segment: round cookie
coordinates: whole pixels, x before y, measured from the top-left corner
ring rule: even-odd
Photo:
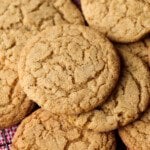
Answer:
[[[39,109],[23,121],[17,130],[13,139],[12,146],[12,150],[27,150],[31,149],[48,150],[115,150],[116,145],[115,136],[112,132],[104,133],[97,133],[91,130],[83,130],[71,125],[67,120],[65,117],[52,114],[50,112],[40,109]]]
[[[21,30],[13,30],[5,31],[0,30],[0,129],[2,129],[13,125],[18,123],[26,116],[30,113],[34,105],[27,97],[20,86],[18,76],[17,68],[17,64],[19,57],[21,49],[25,43],[26,39],[30,37],[31,37],[31,33],[23,29],[19,29]]]
[[[140,119],[120,129],[119,128],[119,133],[122,139],[128,148],[130,150],[149,150],[150,148],[150,108],[149,108]]]
[[[118,57],[112,45],[105,37],[89,27],[77,25],[65,25],[63,26],[54,26],[44,31],[40,34],[28,42],[27,45],[22,52],[21,57],[19,64],[19,73],[21,86],[23,87],[28,96],[32,99],[39,105],[45,109],[50,111],[54,113],[77,114],[88,111],[96,107],[104,102],[114,87],[118,79],[119,73],[119,62]]]
[[[150,52],[150,37],[149,37],[145,39],[134,43],[128,44],[116,44],[115,47],[119,49],[127,50],[131,52],[135,55],[136,55],[141,58],[144,62],[150,65],[150,60],[149,56]]]
[[[70,117],[70,122],[78,126],[83,128],[90,129],[101,132],[104,132],[113,130],[121,126],[124,126],[138,118],[141,113],[146,109],[149,103],[150,95],[150,73],[148,68],[147,67],[140,58],[127,51],[122,49],[117,49],[120,54],[122,61],[122,71],[120,77],[120,79],[116,88],[105,103],[100,107],[93,111],[72,117]]]
[[[17,28],[17,29],[23,26],[24,26],[29,29],[36,29],[40,30],[45,29],[47,25],[48,26],[57,25],[65,23],[78,24],[84,24],[84,21],[80,11],[76,7],[71,0],[1,0],[0,3],[1,3],[0,8],[0,29],[8,29]]]
[[[83,13],[89,25],[99,30],[103,33],[107,35],[110,39],[117,42],[121,42],[125,43],[137,41],[145,35],[150,32],[150,4],[147,0],[143,1],[144,0],[81,0],[81,5]]]

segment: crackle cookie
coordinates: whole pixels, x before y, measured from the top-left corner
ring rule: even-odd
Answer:
[[[116,44],[115,47],[119,49],[127,50],[131,52],[139,57],[146,63],[150,65],[150,57],[149,59],[150,51],[150,37],[147,38],[142,40],[141,41],[129,44]]]
[[[81,0],[81,5],[83,12],[84,15],[89,25],[99,30],[103,33],[107,35],[111,40],[124,43],[137,41],[145,35],[150,32],[150,3],[146,0],[145,1],[141,0]]]
[[[24,26],[29,29],[36,29],[41,30],[46,28],[46,26],[57,25],[65,23],[78,24],[84,24],[84,21],[82,16],[80,12],[72,2],[71,0],[0,0],[0,29],[6,29],[19,28],[23,26]]]
[[[30,113],[34,105],[27,97],[26,95],[21,88],[19,82],[17,68],[17,64],[19,57],[21,49],[25,43],[26,39],[30,37],[30,32],[23,30],[19,29],[21,30],[17,30],[1,31],[0,29],[0,129],[8,127],[18,123],[27,115]]]
[[[113,130],[121,126],[124,126],[138,118],[141,113],[146,109],[149,103],[150,95],[150,73],[148,68],[147,67],[140,58],[127,51],[122,49],[118,49],[119,54],[120,53],[122,65],[122,70],[118,84],[118,85],[106,102],[100,107],[93,111],[79,115],[73,116],[70,117],[70,122],[74,124],[76,124],[76,126],[88,129],[93,129],[93,130],[102,132],[109,131]]]
[[[122,139],[128,148],[130,150],[149,150],[150,148],[150,108],[149,108],[140,119],[120,129],[119,128],[119,133]]]
[[[93,132],[95,131],[89,130],[83,130],[71,125],[67,120],[67,118],[62,116],[58,116],[51,113],[45,110],[39,109],[24,120],[23,120],[21,124],[18,128],[13,139],[12,146],[11,150],[38,150],[90,150],[115,150],[116,145],[115,136],[113,132],[103,133]]]
[[[20,82],[25,91],[29,97],[34,100],[37,104],[46,109],[54,113],[77,114],[88,111],[96,107],[104,102],[107,98],[114,87],[118,79],[119,73],[119,65],[120,65],[118,57],[112,45],[105,37],[89,27],[77,25],[66,25],[62,26],[55,26],[51,27],[29,41],[26,46],[23,50],[21,54],[21,58],[19,64],[19,70]]]

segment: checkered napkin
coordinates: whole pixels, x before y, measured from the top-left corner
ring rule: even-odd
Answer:
[[[15,126],[13,127],[1,130],[0,131],[0,150],[10,150],[11,141],[13,136],[14,136],[14,134],[17,128],[17,126]]]

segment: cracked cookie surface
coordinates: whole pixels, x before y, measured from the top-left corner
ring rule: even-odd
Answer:
[[[116,44],[115,46],[116,48],[126,50],[131,52],[142,59],[144,62],[150,65],[150,37],[147,38],[142,40],[134,43],[128,44]]]
[[[13,125],[18,123],[28,114],[29,114],[33,107],[33,102],[30,101],[25,94],[20,86],[18,76],[17,67],[17,63],[19,58],[20,52],[27,38],[31,37],[30,33],[20,29],[21,30],[12,30],[6,31],[8,30],[2,31],[0,29],[0,129],[2,129]]]
[[[19,28],[23,26],[30,29],[36,29],[40,30],[44,29],[48,26],[57,25],[65,23],[76,24],[84,24],[84,21],[82,16],[81,13],[71,1],[72,0],[0,0],[1,5],[0,6],[0,29],[6,29]]]
[[[120,129],[119,128],[119,133],[122,139],[126,145],[129,149],[130,150],[146,150],[150,149],[150,107],[143,115],[141,118],[133,123],[126,126]]]
[[[102,35],[101,35],[94,30],[88,27],[77,25],[65,25],[63,26],[55,26],[48,29],[44,31],[40,34],[32,39],[23,50],[19,64],[19,70],[20,82],[28,96],[36,102],[42,107],[54,113],[77,114],[90,110],[101,104],[105,101],[117,82],[119,74],[119,62],[118,57],[113,47],[109,41]]]
[[[146,110],[147,107],[149,103],[150,95],[150,75],[149,70],[145,64],[143,63],[141,59],[131,53],[127,51],[122,49],[117,49],[120,54],[122,61],[122,70],[118,84],[116,88],[104,104],[100,107],[93,111],[79,115],[73,116],[70,117],[70,122],[77,125],[77,126],[88,129],[93,129],[93,130],[102,132],[109,131],[113,130],[121,126],[124,126],[138,118],[141,113]]]
[[[12,146],[12,150],[38,150],[36,149],[44,150],[115,150],[116,145],[115,136],[113,132],[103,133],[97,133],[91,130],[83,130],[71,125],[67,120],[65,117],[52,114],[50,112],[40,109],[39,109],[24,120],[18,128],[13,139]]]
[[[145,35],[150,32],[150,3],[146,0],[145,1],[141,0],[81,0],[81,5],[83,12],[84,15],[89,25],[99,30],[107,35],[111,40],[119,42],[126,42],[124,43],[137,41]]]

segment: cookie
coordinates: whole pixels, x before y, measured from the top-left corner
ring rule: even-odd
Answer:
[[[128,44],[116,44],[115,46],[116,48],[126,50],[131,52],[135,55],[136,55],[141,58],[144,62],[150,65],[150,60],[149,56],[150,52],[150,37],[149,37],[145,39],[134,43]]]
[[[119,133],[122,139],[128,148],[130,150],[149,150],[150,148],[150,108],[149,108],[140,119],[131,124],[128,125],[120,129],[119,128]]]
[[[102,35],[101,35],[94,30],[89,28],[89,27],[77,25],[66,25],[62,26],[54,26],[44,31],[40,34],[28,42],[26,47],[22,50],[21,57],[19,64],[19,71],[20,81],[21,85],[28,96],[32,99],[39,105],[45,109],[57,114],[61,113],[70,114],[77,114],[88,111],[103,103],[107,98],[110,93],[114,87],[117,81],[119,74],[119,60],[117,55],[111,43]]]
[[[145,35],[150,32],[150,3],[146,0],[145,1],[141,0],[126,0],[128,1],[122,0],[81,0],[81,5],[83,12],[84,15],[89,25],[99,30],[107,36],[112,40],[117,42],[121,42],[125,43],[138,41],[140,39]]]
[[[2,129],[13,125],[18,123],[26,116],[30,113],[34,105],[27,97],[26,95],[23,91],[19,83],[17,68],[17,64],[19,57],[21,49],[25,43],[26,39],[30,37],[31,37],[30,32],[23,30],[19,29],[21,30],[14,30],[4,31],[0,30],[0,129]]]
[[[13,139],[12,146],[12,150],[27,150],[31,149],[48,150],[79,150],[77,149],[84,150],[115,150],[116,144],[114,133],[110,132],[106,133],[97,133],[91,130],[83,130],[71,125],[67,120],[65,117],[61,116],[54,115],[47,111],[40,109],[39,109],[23,121],[17,130]]]
[[[147,67],[140,58],[127,51],[122,49],[118,49],[118,53],[119,52],[121,57],[122,69],[120,77],[118,84],[116,88],[106,102],[100,107],[93,111],[79,115],[75,115],[74,117],[70,117],[70,122],[77,125],[79,127],[85,128],[88,129],[93,129],[93,130],[102,132],[109,131],[113,130],[122,126],[124,126],[138,118],[141,113],[146,109],[149,103],[150,95],[150,73],[148,68]]]
[[[57,25],[65,23],[78,24],[84,24],[84,21],[82,16],[80,12],[72,2],[71,0],[1,0],[0,11],[0,29],[8,29],[17,28],[17,29],[23,26],[29,29],[33,29],[34,30],[36,29],[41,30],[46,28],[46,26]]]

